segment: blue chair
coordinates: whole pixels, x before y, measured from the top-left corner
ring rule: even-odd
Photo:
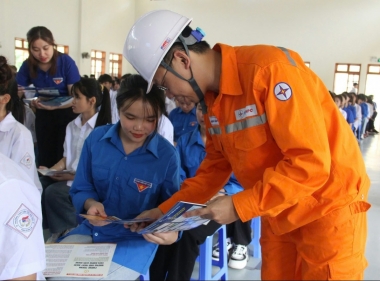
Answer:
[[[253,234],[251,244],[253,247],[252,257],[260,259],[262,258],[261,253],[260,237],[261,235],[261,226],[260,217],[256,217],[251,220],[251,226]]]
[[[213,235],[207,237],[204,243],[200,247],[200,252],[199,256],[197,260],[199,264],[199,275],[197,280],[228,280],[228,271],[227,258],[228,258],[226,254],[220,254],[219,261],[212,260],[213,240]],[[214,233],[218,232],[218,237],[219,253],[226,253],[226,227],[227,226],[223,225]],[[218,272],[213,276],[213,265],[219,268]]]
[[[146,281],[150,280],[149,271],[148,269],[148,272],[144,275],[140,275],[139,280],[142,281]]]

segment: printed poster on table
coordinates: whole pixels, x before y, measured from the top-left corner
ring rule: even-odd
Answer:
[[[55,277],[59,276],[83,278],[83,277],[98,278],[106,277],[108,273],[116,247],[116,244],[101,243],[87,244],[69,244],[58,243],[54,244],[45,244],[46,262],[46,268],[43,272],[44,277]]]

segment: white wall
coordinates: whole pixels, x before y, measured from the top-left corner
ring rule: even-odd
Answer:
[[[334,68],[336,63],[358,63],[362,64],[360,92],[364,92],[367,65],[371,56],[376,56],[380,58],[380,38],[379,34],[380,20],[380,1],[376,0],[341,0],[337,1],[325,0],[189,0],[166,0],[160,1],[136,0],[136,18],[149,11],[156,9],[169,9],[193,18],[192,28],[201,27],[206,33],[205,39],[212,45],[218,42],[234,45],[268,44],[285,47],[297,51],[305,60],[311,62],[311,67],[322,79],[329,89],[333,89]]]
[[[121,53],[126,35],[136,19],[146,12],[155,9],[169,9],[193,18],[192,27],[201,27],[206,33],[205,39],[212,45],[218,42],[234,45],[269,44],[290,48],[300,53],[304,60],[311,62],[311,67],[322,79],[328,88],[332,90],[335,63],[361,63],[362,69],[359,92],[364,92],[366,71],[370,56],[380,57],[380,38],[378,28],[380,24],[380,0],[338,0],[222,0],[95,0],[0,0],[0,54],[7,56],[12,64],[14,60],[14,37],[26,38],[26,32],[35,25],[46,25],[53,33],[58,44],[70,45],[70,54],[76,62],[82,74],[90,74],[90,59],[82,59],[81,53],[97,49],[107,52],[106,73],[109,67],[108,58],[109,52]],[[124,58],[123,63],[123,73],[135,72]]]

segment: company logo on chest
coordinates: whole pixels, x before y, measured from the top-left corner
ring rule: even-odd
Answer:
[[[241,120],[246,118],[247,117],[253,116],[257,115],[257,109],[255,104],[251,104],[253,105],[249,105],[244,108],[236,110],[235,109],[235,114],[236,120]]]

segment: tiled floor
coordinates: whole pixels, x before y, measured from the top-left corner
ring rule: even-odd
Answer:
[[[371,188],[369,194],[369,202],[373,205],[368,212],[368,229],[367,250],[366,255],[369,265],[365,272],[365,280],[379,280],[380,276],[380,198],[380,135],[371,136],[361,141],[360,145],[366,165],[368,174],[371,180]],[[260,261],[256,259],[250,259],[246,268],[242,270],[229,269],[228,274],[228,280],[260,280]]]

